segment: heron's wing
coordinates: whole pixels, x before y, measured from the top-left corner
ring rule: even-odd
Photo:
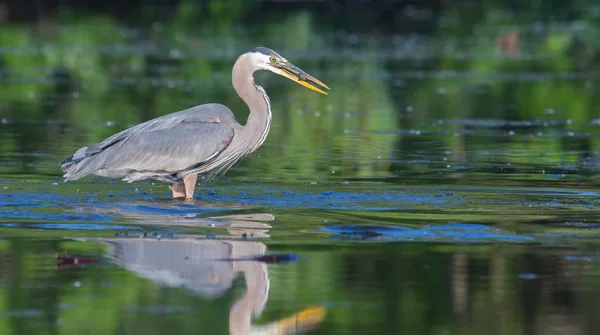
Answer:
[[[106,149],[107,156],[106,161],[102,169],[117,170],[154,171],[177,172],[184,170],[192,166],[209,160],[228,146],[234,135],[233,127],[227,124],[212,122],[188,122],[184,121],[173,124],[167,128],[143,130],[129,137],[126,141]]]
[[[229,145],[234,135],[234,127],[237,123],[230,110],[226,106],[215,104],[208,104],[160,117],[146,122],[118,133],[97,144],[87,148],[82,148],[62,163],[64,171],[67,164],[76,165],[67,167],[68,172],[65,176],[68,180],[80,178],[90,173],[100,170],[113,170],[156,171],[173,173],[181,171],[208,160],[215,156]]]
[[[181,123],[190,123],[194,124],[209,123],[221,123],[231,125],[238,124],[230,109],[223,105],[219,104],[204,104],[184,110],[159,117],[134,126],[112,136],[99,143],[89,147],[81,148],[78,152],[85,148],[84,155],[89,156],[97,153],[113,145],[121,142],[131,137],[144,131],[149,131],[165,129],[170,129],[174,124]]]

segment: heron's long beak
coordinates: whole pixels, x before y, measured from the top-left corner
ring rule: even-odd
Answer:
[[[325,89],[330,90],[330,88],[319,80],[311,75],[308,74],[299,68],[289,63],[284,64],[279,64],[274,66],[280,71],[276,72],[276,73],[312,90],[316,91],[323,94],[328,95],[325,91],[315,85],[318,85]]]

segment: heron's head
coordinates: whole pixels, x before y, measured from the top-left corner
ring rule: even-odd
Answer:
[[[272,50],[264,47],[258,47],[249,51],[252,57],[252,60],[256,69],[263,70],[267,70],[287,78],[301,85],[318,92],[327,95],[321,88],[330,89],[329,87],[316,78],[300,69]]]

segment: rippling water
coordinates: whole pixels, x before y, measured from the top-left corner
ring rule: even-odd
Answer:
[[[598,77],[586,64],[590,59],[568,47],[577,41],[578,50],[595,50],[595,27],[578,24],[521,24],[520,52],[498,50],[495,38],[508,30],[501,26],[479,27],[478,36],[382,36],[337,34],[301,39],[312,34],[298,15],[296,48],[278,38],[214,39],[174,27],[130,28],[105,22],[96,26],[64,25],[47,36],[35,36],[15,26],[2,35],[0,80],[7,87],[0,94],[0,330],[16,334],[60,333],[153,334],[285,333],[344,334],[398,333],[463,334],[490,332],[501,334],[596,334],[600,329],[596,314],[600,293],[600,115],[597,109]],[[126,183],[94,177],[63,184],[59,162],[80,147],[97,142],[129,126],[169,112],[216,100],[229,106],[243,124],[248,110],[230,88],[230,68],[249,40],[268,45],[333,88],[329,96],[320,96],[279,78],[257,73],[257,80],[270,94],[274,114],[271,132],[263,147],[219,180],[198,188],[195,201],[173,201],[165,184],[148,182]],[[315,53],[300,50],[302,45],[315,47]]]

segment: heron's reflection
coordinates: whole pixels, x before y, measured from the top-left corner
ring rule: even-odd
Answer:
[[[268,230],[273,227],[265,221],[274,221],[274,215],[267,213],[237,214],[224,216],[216,215],[211,217],[210,213],[226,212],[235,209],[249,209],[251,208],[234,206],[230,207],[225,204],[218,204],[200,203],[196,204],[191,200],[185,203],[179,202],[146,202],[142,201],[132,202],[119,202],[104,206],[98,206],[80,205],[75,207],[70,211],[80,214],[97,214],[106,215],[120,222],[138,224],[147,227],[171,228],[178,227],[208,227],[218,229],[226,229],[228,238],[234,237],[253,238],[269,238]]]
[[[245,278],[246,292],[229,310],[229,328],[231,334],[298,334],[312,329],[319,325],[324,317],[325,311],[324,307],[310,307],[298,312],[291,316],[265,325],[252,325],[251,320],[261,314],[267,301],[270,287],[267,262],[282,260],[289,261],[291,257],[266,257],[267,246],[259,242],[232,239],[228,236],[220,236],[216,239],[182,238],[165,239],[147,238],[117,238],[85,239],[110,244],[109,258],[124,268],[135,272],[140,276],[169,287],[183,287],[205,298],[216,298],[224,294],[230,289],[235,278],[240,274]],[[251,214],[247,216],[239,215],[228,217],[235,222],[243,222],[247,218],[268,217],[265,215]]]

